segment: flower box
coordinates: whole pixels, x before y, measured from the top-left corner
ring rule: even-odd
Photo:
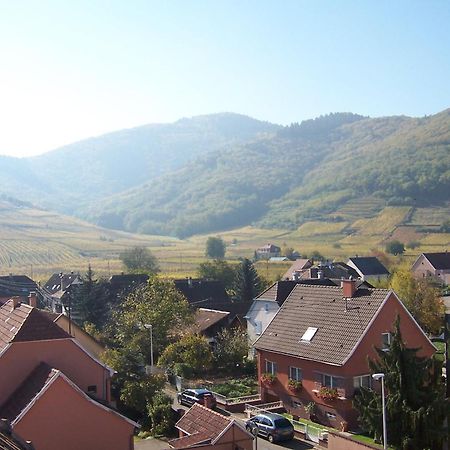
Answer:
[[[290,379],[288,382],[288,388],[293,392],[300,392],[302,389],[302,382],[303,381]]]
[[[321,387],[318,393],[319,397],[325,400],[334,400],[338,398],[338,390],[335,388],[331,388],[323,386],[324,387]]]
[[[268,386],[272,386],[276,381],[277,379],[276,375],[269,373],[263,373],[261,376],[261,382],[266,385]]]

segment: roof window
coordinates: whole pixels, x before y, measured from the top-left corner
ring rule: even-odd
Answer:
[[[301,342],[310,342],[318,330],[318,328],[312,327],[308,327],[308,328],[301,338]]]

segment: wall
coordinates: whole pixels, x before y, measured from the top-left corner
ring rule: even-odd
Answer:
[[[346,436],[335,433],[329,433],[328,438],[328,444],[327,448],[330,450],[362,450],[379,449],[380,447],[371,445],[356,441]]]
[[[258,350],[258,374],[259,380],[265,369],[265,360],[276,362],[278,371],[277,380],[273,386],[264,386],[260,381],[261,394],[264,401],[274,401],[278,399],[283,401],[288,411],[303,418],[309,418],[303,407],[313,401],[316,405],[316,417],[322,424],[341,429],[341,422],[347,422],[350,428],[354,430],[358,425],[356,412],[352,407],[352,398],[354,393],[353,382],[353,376],[370,374],[367,358],[375,359],[377,355],[373,346],[381,347],[382,342],[381,333],[392,331],[395,319],[399,314],[401,319],[400,323],[403,340],[408,347],[421,348],[418,355],[430,357],[436,350],[418,328],[415,322],[392,293],[374,322],[360,343],[355,352],[343,366],[334,366]],[[324,400],[317,396],[320,386],[316,379],[316,372],[319,372],[344,378],[343,387],[339,391],[340,398],[333,400]],[[302,368],[303,388],[299,393],[292,393],[288,388],[289,366]],[[336,416],[334,419],[330,414]]]
[[[0,406],[29,375],[36,366],[43,362],[61,371],[83,391],[87,392],[88,386],[95,385],[97,389],[97,398],[108,400],[106,384],[109,374],[105,368],[95,361],[70,339],[53,340],[11,343],[11,345],[0,358],[0,369],[2,385],[0,392]]]
[[[111,411],[106,410],[88,400],[81,394],[75,391],[66,381],[59,377],[36,402],[26,415],[13,427],[16,432],[26,440],[31,440],[36,450],[95,450],[129,450],[134,448],[132,437],[135,427]]]
[[[273,301],[266,301],[262,299],[258,300],[255,300],[251,308],[248,313],[247,326],[247,335],[248,333],[249,346],[251,346],[265,329],[266,329],[268,325],[280,308],[277,302]],[[256,332],[257,330],[256,323],[261,321],[261,333],[257,334]],[[250,356],[253,356],[252,352],[250,350]],[[266,309],[266,304],[267,306],[267,312]]]

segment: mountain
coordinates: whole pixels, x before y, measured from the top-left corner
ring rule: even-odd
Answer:
[[[9,195],[34,202],[38,205],[68,213],[74,213],[83,205],[90,204],[93,200],[117,193],[138,185],[181,167],[186,163],[196,157],[218,149],[226,149],[236,145],[275,133],[281,127],[242,115],[230,113],[223,113],[182,119],[172,124],[155,124],[124,130],[85,140],[66,146],[36,157],[23,159],[0,157],[0,175],[3,181],[0,192]]]
[[[192,234],[216,231],[252,223],[263,227],[295,228],[308,220],[341,221],[339,212],[347,203],[369,197],[374,209],[368,212],[372,215],[387,205],[428,206],[449,200],[450,184],[450,109],[436,115],[422,118],[399,117],[369,118],[347,113],[333,114],[280,129],[273,135],[267,135],[246,143],[237,143],[195,156],[175,170],[153,179],[140,186],[92,204],[82,212],[86,218],[100,225],[145,233],[168,234],[184,237]]]

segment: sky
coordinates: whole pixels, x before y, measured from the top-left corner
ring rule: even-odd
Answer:
[[[0,155],[23,156],[36,155],[79,140],[117,130],[157,122],[172,122],[180,118],[219,112],[235,112],[281,124],[289,124],[332,112],[353,112],[374,117],[399,114],[418,116],[433,114],[450,107],[450,2],[446,0],[356,0],[352,1],[292,0],[129,0],[125,1],[75,0],[70,1],[28,0],[0,0]]]

